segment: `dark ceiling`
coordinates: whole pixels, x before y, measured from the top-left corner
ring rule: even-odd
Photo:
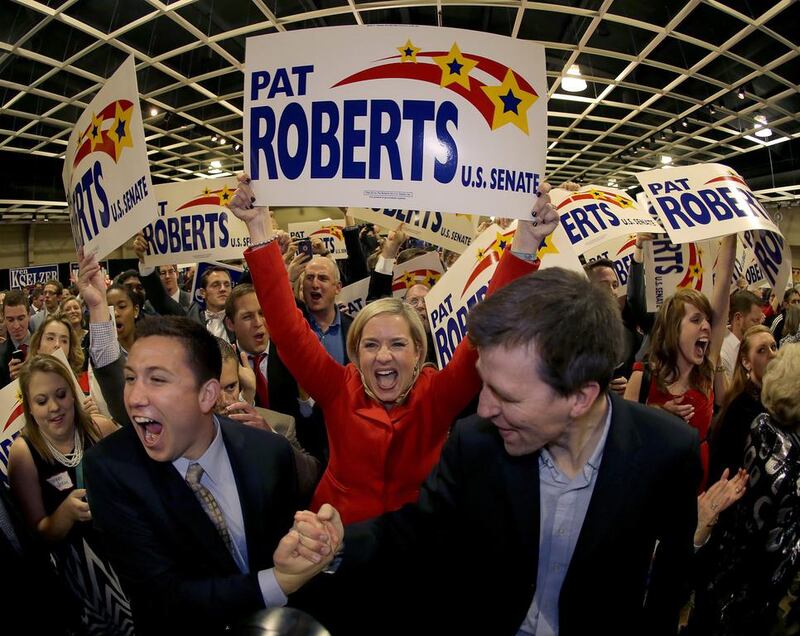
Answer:
[[[65,207],[61,176],[63,151],[72,126],[97,89],[130,53],[135,56],[154,183],[207,176],[211,160],[221,160],[223,174],[241,170],[242,86],[246,36],[322,26],[389,23],[437,25],[479,30],[544,43],[549,84],[548,171],[550,181],[615,182],[620,187],[636,187],[635,172],[659,165],[665,153],[676,163],[724,162],[741,173],[766,204],[797,201],[800,170],[800,48],[797,43],[800,6],[795,0],[768,2],[737,0],[592,0],[544,3],[521,0],[466,1],[386,0],[365,3],[348,0],[2,0],[0,14],[0,155],[7,180],[0,201],[0,214],[5,223],[64,219]],[[571,64],[578,64],[588,87],[581,93],[564,92],[561,81]],[[758,116],[765,116],[771,137],[754,137]]]

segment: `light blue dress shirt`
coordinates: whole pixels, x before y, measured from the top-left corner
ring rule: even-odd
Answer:
[[[198,462],[204,471],[200,483],[207,488],[216,500],[225,519],[234,547],[234,559],[241,572],[245,574],[249,572],[247,542],[242,509],[230,460],[222,438],[219,421],[214,417],[216,433],[213,441],[203,455],[195,461],[182,457],[171,462],[184,480],[190,464]],[[286,605],[287,599],[275,577],[273,568],[258,571],[258,580],[264,602],[266,607],[277,607]]]
[[[559,599],[561,590],[591,499],[609,430],[612,410],[610,401],[607,397],[608,410],[602,434],[594,451],[580,472],[571,480],[561,472],[548,451],[543,448],[539,455],[540,519],[539,553],[536,591],[530,608],[517,636],[552,636],[559,633]]]

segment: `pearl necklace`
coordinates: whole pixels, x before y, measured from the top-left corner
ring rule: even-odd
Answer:
[[[74,447],[72,452],[65,454],[58,450],[49,438],[42,432],[42,436],[48,449],[56,460],[67,468],[74,468],[82,461],[83,449],[82,439],[76,427],[74,434]]]

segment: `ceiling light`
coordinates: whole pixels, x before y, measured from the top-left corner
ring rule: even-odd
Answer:
[[[221,137],[220,137],[218,142],[220,146],[221,145],[225,145],[227,143],[225,138]]]
[[[214,136],[212,136],[211,140],[212,142],[216,142],[218,138],[215,134]]]
[[[740,87],[737,92],[737,97],[741,100],[745,99],[746,93],[745,94],[745,89],[744,87]]]
[[[681,122],[681,126],[685,128],[688,128],[688,122],[686,120],[682,120]]]
[[[150,115],[154,117],[158,115],[158,109],[154,107],[153,106],[150,110]]]
[[[211,169],[212,168],[220,169],[221,167],[221,161],[219,160],[214,160],[210,162]]]
[[[208,173],[211,174],[217,174],[221,172],[221,170],[217,168],[209,168]]]
[[[716,110],[713,104],[709,104],[707,108],[708,108],[708,111],[709,115],[713,115],[712,116],[716,114]]]
[[[565,76],[562,81],[562,88],[568,92],[581,92],[587,89],[587,84],[585,80],[580,77],[581,73],[579,65],[573,64],[567,71]]]
[[[755,118],[756,122],[755,127],[755,136],[762,138],[766,138],[771,137],[772,133],[771,129],[767,125],[767,118],[763,115],[756,115]]]
[[[238,151],[240,148],[240,144],[236,144],[234,148],[234,150]]]
[[[661,155],[660,160],[661,164],[666,165],[671,164],[672,162],[672,157],[669,155],[663,154],[665,155]]]

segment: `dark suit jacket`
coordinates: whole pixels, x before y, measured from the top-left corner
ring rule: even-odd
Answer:
[[[9,364],[11,360],[11,355],[15,348],[9,336],[5,342],[0,343],[0,388],[7,386],[11,381],[9,369]]]
[[[415,628],[426,633],[516,635],[532,602],[536,586],[539,545],[539,453],[513,458],[506,453],[501,438],[491,422],[475,417],[458,423],[444,448],[441,459],[423,487],[418,503],[346,529],[344,558],[337,577],[348,592],[342,603],[352,602],[354,581],[370,581],[361,592],[380,590],[351,613],[342,608],[331,617],[318,613],[317,617],[335,633],[409,633]],[[686,596],[684,584],[690,573],[696,517],[696,490],[701,474],[697,434],[688,425],[665,413],[611,396],[614,413],[594,491],[562,589],[559,607],[561,636],[596,634],[675,634],[679,610]],[[336,630],[342,617],[355,618],[355,624]],[[648,575],[656,541],[660,541],[658,555]],[[392,610],[387,610],[385,599],[391,599]]]
[[[185,482],[169,462],[155,462],[148,457],[132,427],[122,428],[86,452],[84,460],[84,474],[94,521],[131,600],[137,634],[216,634],[236,620],[264,606],[257,580],[258,571],[272,566],[272,555],[279,541],[292,525],[294,512],[305,503],[297,498],[294,460],[288,442],[280,436],[249,427],[220,417],[223,438],[235,477],[244,519],[249,559],[249,574],[241,574],[212,523]]]

